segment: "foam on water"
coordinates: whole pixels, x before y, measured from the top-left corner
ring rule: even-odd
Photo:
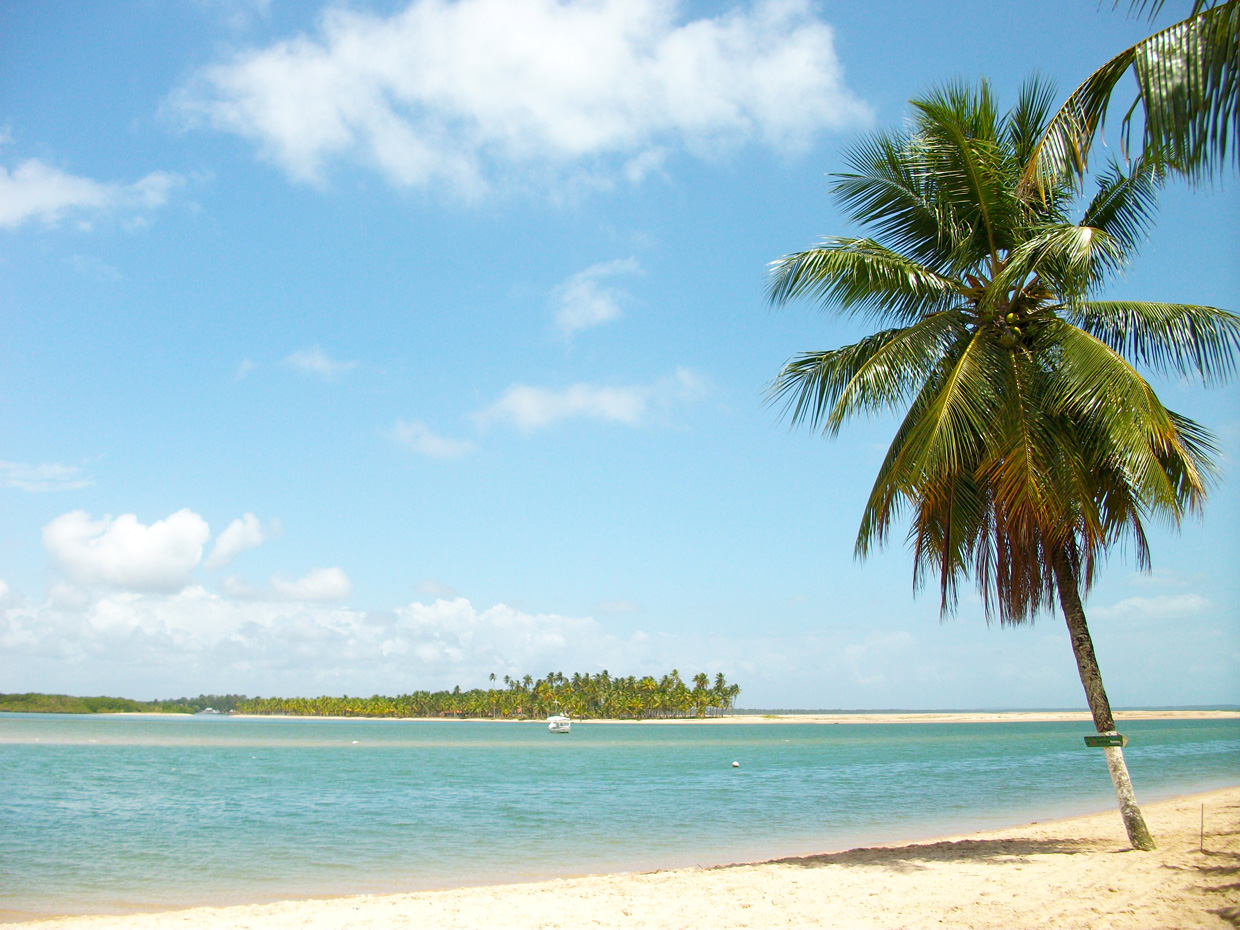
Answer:
[[[1101,752],[1083,747],[1081,723],[625,726],[576,723],[570,736],[549,734],[542,723],[33,715],[0,714],[0,918],[125,910],[501,882],[595,872],[738,861],[980,829],[1105,809],[1115,804]],[[1240,720],[1126,722],[1128,764],[1143,801],[1240,781]]]

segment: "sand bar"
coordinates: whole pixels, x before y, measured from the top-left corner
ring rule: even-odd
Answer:
[[[1066,722],[1092,723],[1089,711],[975,711],[909,712],[876,711],[872,712],[828,712],[745,714],[708,718],[676,718],[633,721],[609,720],[583,720],[582,725],[596,723],[681,724],[719,723],[751,724],[808,723],[812,724],[939,723]],[[1129,710],[1113,712],[1117,723],[1133,720],[1172,720],[1231,719],[1240,718],[1240,711],[1228,710]]]
[[[586,726],[595,724],[652,726],[673,725],[730,724],[787,724],[959,723],[1044,722],[1092,722],[1089,711],[1040,711],[839,711],[771,713],[742,713],[713,717],[626,719],[574,719],[574,725]],[[302,720],[392,720],[447,723],[509,723],[516,722],[545,724],[543,717],[515,720],[510,718],[392,717],[364,717],[238,714],[233,719]],[[1240,710],[1198,709],[1115,710],[1114,715],[1117,722],[1133,720],[1191,720],[1240,718]],[[150,712],[99,714],[93,716],[145,717],[159,719],[182,719],[187,715]]]
[[[811,927],[830,928],[1141,928],[1232,928],[1240,926],[1240,786],[1146,805],[1145,814],[1160,848],[1152,854],[1129,850],[1118,815],[1114,811],[902,846],[873,847],[751,864],[627,874],[586,876],[532,883],[376,896],[360,896],[116,916],[72,917],[0,926],[29,930],[163,930],[170,927],[221,930],[386,930],[390,928],[741,928]],[[1204,851],[1199,831],[1204,804]]]

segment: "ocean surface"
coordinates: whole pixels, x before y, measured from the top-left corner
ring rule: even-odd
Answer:
[[[660,725],[576,723],[569,735],[550,734],[543,723],[0,714],[0,920],[494,883],[590,873],[741,861],[976,830],[1114,808],[1114,799],[1102,752],[1084,747],[1085,723]],[[1127,722],[1121,729],[1132,740],[1125,752],[1140,801],[1240,783],[1240,720]]]

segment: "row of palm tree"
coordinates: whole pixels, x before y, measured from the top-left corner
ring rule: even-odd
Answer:
[[[913,119],[905,130],[866,137],[847,154],[848,172],[835,175],[833,192],[852,220],[874,231],[873,237],[834,237],[772,263],[769,296],[775,305],[807,297],[832,314],[863,318],[880,328],[852,345],[792,357],[772,384],[771,398],[784,401],[790,418],[834,436],[851,417],[890,410],[904,413],[863,512],[854,553],[861,559],[887,541],[893,521],[908,516],[915,590],[929,581],[938,586],[943,613],[954,613],[961,581],[975,582],[987,620],[1023,625],[1058,604],[1067,623],[1078,670],[1098,733],[1116,735],[1082,603],[1105,553],[1119,542],[1131,542],[1139,567],[1150,566],[1145,526],[1151,517],[1178,526],[1185,515],[1201,508],[1216,468],[1216,449],[1204,427],[1164,407],[1139,369],[1216,384],[1232,376],[1240,343],[1240,317],[1214,307],[1098,298],[1107,281],[1130,261],[1152,222],[1157,191],[1171,174],[1207,179],[1237,157],[1240,0],[1195,0],[1188,18],[1121,53],[1082,84],[1056,112],[1053,88],[1035,78],[1024,84],[1015,108],[1001,114],[988,86],[948,85],[912,102]],[[1140,154],[1095,172],[1097,192],[1082,205],[1091,148],[1121,77],[1131,69],[1139,90],[1124,125],[1139,108],[1144,117]],[[1118,745],[1104,749],[1127,832],[1134,848],[1154,848]],[[1162,0],[1134,0],[1133,9],[1157,13]]]
[[[597,675],[553,672],[541,679],[503,677],[503,688],[495,687],[496,675],[490,675],[491,688],[432,692],[418,691],[397,696],[288,698],[249,698],[236,702],[236,713],[308,716],[539,719],[558,712],[580,719],[698,718],[723,715],[733,708],[740,686],[728,683],[722,672],[712,679],[705,673],[697,673],[687,685],[675,669],[658,679],[651,676],[612,677],[606,669]]]

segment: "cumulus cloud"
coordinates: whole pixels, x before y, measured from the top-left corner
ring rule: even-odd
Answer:
[[[84,475],[78,466],[68,466],[56,463],[46,463],[31,465],[0,461],[0,487],[14,488],[32,492],[44,492],[73,490],[91,486],[95,483]]]
[[[243,517],[234,519],[217,538],[211,553],[204,563],[207,569],[218,569],[227,565],[242,552],[260,545],[272,536],[279,532],[279,524],[274,521],[265,528],[253,513],[246,513]]]
[[[66,173],[37,159],[27,159],[11,171],[0,166],[0,227],[15,228],[35,219],[52,226],[69,213],[86,214],[122,211],[139,212],[152,210],[165,205],[172,191],[185,183],[184,178],[178,175],[160,171],[154,172],[131,184],[108,183]]]
[[[621,302],[628,297],[622,289],[604,283],[607,279],[622,275],[638,273],[641,269],[635,259],[629,258],[595,264],[575,274],[557,288],[553,295],[556,303],[555,322],[560,333],[567,337],[580,330],[603,324],[622,317]]]
[[[177,692],[213,689],[217,681],[252,693],[393,692],[485,681],[490,672],[516,675],[549,668],[592,668],[602,660],[621,668],[630,645],[605,633],[593,619],[529,613],[501,604],[482,610],[461,597],[373,612],[302,602],[294,604],[239,600],[191,586],[174,595],[113,593],[73,606],[49,603],[0,608],[0,656],[39,668],[56,668],[80,678],[82,670],[118,662],[125,669],[147,668],[149,678],[166,672]],[[638,639],[639,653],[647,647]]]
[[[437,458],[454,458],[471,452],[474,448],[474,443],[467,440],[457,440],[437,435],[421,422],[398,420],[389,432],[389,436],[396,442],[425,456]]]
[[[1186,617],[1203,613],[1212,606],[1209,600],[1195,593],[1173,595],[1135,596],[1123,599],[1112,605],[1091,607],[1089,611],[1090,619],[1102,621],[1144,621]]]
[[[340,600],[348,597],[353,592],[353,584],[344,571],[337,567],[313,569],[299,579],[292,579],[285,575],[278,573],[271,576],[267,587],[259,587],[237,576],[226,576],[220,583],[220,590],[224,595],[241,601],[323,603]]]
[[[124,514],[114,519],[110,515],[94,521],[85,511],[74,511],[55,518],[42,529],[43,545],[52,559],[70,581],[84,585],[104,585],[121,590],[155,592],[174,592],[189,584],[194,570],[201,559],[204,545],[210,536],[209,526],[197,513],[184,509],[148,526],[139,522],[134,514]]]
[[[648,385],[618,386],[602,386],[580,383],[558,390],[519,384],[513,385],[495,402],[473,416],[482,427],[497,422],[505,422],[527,432],[548,427],[562,420],[573,418],[583,418],[617,422],[632,426],[644,422],[652,408],[699,400],[707,391],[704,382],[690,370],[681,368],[672,376]]]
[[[302,34],[264,48],[250,48],[200,71],[169,102],[189,125],[203,125],[251,139],[266,158],[298,181],[321,185],[332,162],[346,158],[377,169],[395,187],[444,186],[472,196],[514,172],[592,172],[638,180],[663,162],[669,148],[707,157],[722,146],[756,142],[781,151],[799,150],[821,131],[867,122],[870,110],[846,88],[830,27],[814,16],[809,0],[762,0],[709,17],[685,22],[676,4],[662,0],[417,0],[388,16],[334,6],[322,15],[314,34]]]
[[[297,351],[288,356],[285,360],[286,364],[304,374],[315,376],[330,380],[355,368],[357,364],[355,361],[339,361],[332,358],[318,346]]]
[[[582,417],[616,421],[632,425],[639,421],[646,409],[645,391],[638,387],[605,387],[579,383],[560,390],[555,390],[519,384],[511,386],[502,397],[477,415],[478,421],[483,424],[500,421],[506,421],[523,430],[529,431],[549,426],[560,420],[572,417]]]
[[[640,630],[618,634],[612,625],[592,618],[524,610],[500,603],[484,609],[459,596],[371,611],[321,603],[247,599],[210,593],[193,584],[174,594],[74,590],[40,603],[18,597],[0,605],[0,676],[9,691],[39,690],[169,697],[202,692],[294,695],[400,693],[418,689],[485,686],[490,676],[609,670],[615,675],[661,674],[676,666],[686,680],[698,671],[721,672],[742,686],[741,707],[958,708],[1084,706],[1065,630],[1038,625],[975,635],[967,622],[938,626],[930,616],[903,624],[862,613],[799,632],[779,633],[760,618],[779,616],[779,607],[732,632]],[[1167,625],[1127,627],[1123,637],[1106,642],[1108,684],[1114,700],[1121,705],[1235,703],[1238,661],[1230,619],[1181,621],[1170,636]]]
[[[272,576],[271,582],[274,592],[285,600],[304,602],[324,602],[341,600],[349,596],[353,590],[353,583],[339,567],[314,568],[301,578],[293,580],[280,575]]]

